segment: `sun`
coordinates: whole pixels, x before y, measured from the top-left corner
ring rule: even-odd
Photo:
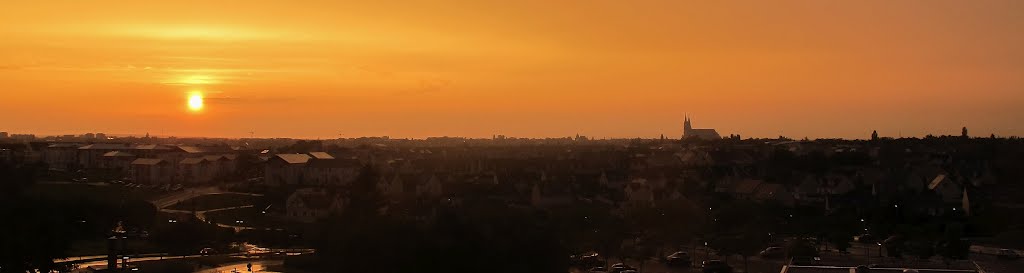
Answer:
[[[190,111],[198,111],[202,110],[204,106],[203,97],[201,93],[197,92],[193,92],[188,96],[188,100],[187,105]]]

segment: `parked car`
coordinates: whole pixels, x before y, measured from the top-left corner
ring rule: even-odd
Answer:
[[[638,273],[637,270],[631,269],[626,269],[628,270],[624,270],[619,273]]]
[[[664,258],[664,262],[669,266],[679,267],[680,266],[690,266],[691,262],[691,256],[686,252],[678,251]]]
[[[816,256],[812,257],[808,256],[798,256],[796,257],[792,257],[789,261],[788,265],[799,265],[810,266],[821,265],[821,258]]]
[[[636,269],[623,263],[616,263],[611,266],[611,270],[608,272],[613,273],[621,273],[628,270],[634,270]]]
[[[1020,258],[1020,256],[1016,251],[1009,249],[1000,249],[997,254],[997,257],[1001,259],[1011,260],[1015,260]]]
[[[758,256],[765,258],[780,258],[784,256],[784,251],[782,247],[768,247],[760,252]]]
[[[597,267],[605,265],[603,260],[602,262],[600,255],[595,252],[589,252],[581,254],[575,255],[570,256],[570,263],[573,265],[579,266],[584,268],[589,267]]]
[[[702,262],[702,273],[732,273],[732,268],[728,264],[723,261],[719,260],[708,260]]]
[[[591,273],[606,273],[608,272],[606,268],[602,266],[597,266],[599,267],[594,267],[589,269],[588,271]]]
[[[216,254],[217,252],[215,249],[207,247],[200,250],[200,254],[204,256],[209,255]]]

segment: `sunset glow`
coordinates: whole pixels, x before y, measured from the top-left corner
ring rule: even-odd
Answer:
[[[195,92],[190,94],[188,98],[188,102],[187,102],[189,110],[194,111],[199,111],[203,109],[204,105],[203,97],[201,93]]]
[[[284,1],[101,1],[12,1],[0,9],[0,85],[5,95],[0,107],[10,112],[38,112],[46,107],[65,110],[20,118],[0,117],[5,130],[53,134],[82,133],[85,129],[135,135],[159,128],[169,135],[243,137],[255,130],[266,136],[314,138],[369,135],[417,138],[448,135],[487,137],[496,134],[526,137],[563,137],[578,134],[601,137],[679,137],[684,115],[689,114],[695,125],[753,137],[866,137],[873,128],[883,136],[957,134],[963,125],[980,134],[1024,135],[1024,50],[1023,1],[745,1],[725,3],[716,1],[313,1],[300,4]],[[208,108],[196,119],[197,106],[188,98],[188,111],[182,112],[181,93],[202,88]]]

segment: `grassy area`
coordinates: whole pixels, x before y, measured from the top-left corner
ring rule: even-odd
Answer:
[[[232,225],[259,228],[284,228],[289,226],[289,224],[262,213],[261,208],[244,208],[212,212],[206,213],[206,218],[214,222]],[[238,223],[235,221],[242,221],[242,223]]]
[[[189,210],[202,211],[214,209],[234,207],[249,205],[254,205],[259,197],[247,195],[237,194],[212,194],[210,195],[204,195],[189,199],[183,201],[168,208],[170,209],[179,210]]]
[[[149,189],[129,188],[118,186],[100,186],[84,184],[37,184],[28,188],[24,193],[28,196],[34,196],[48,199],[69,201],[86,199],[89,200],[104,200],[102,201],[131,199],[140,200],[145,200],[163,193]]]

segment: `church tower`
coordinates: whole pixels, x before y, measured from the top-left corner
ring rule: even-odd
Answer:
[[[688,116],[685,116],[684,119],[684,135],[693,130],[691,122]]]

